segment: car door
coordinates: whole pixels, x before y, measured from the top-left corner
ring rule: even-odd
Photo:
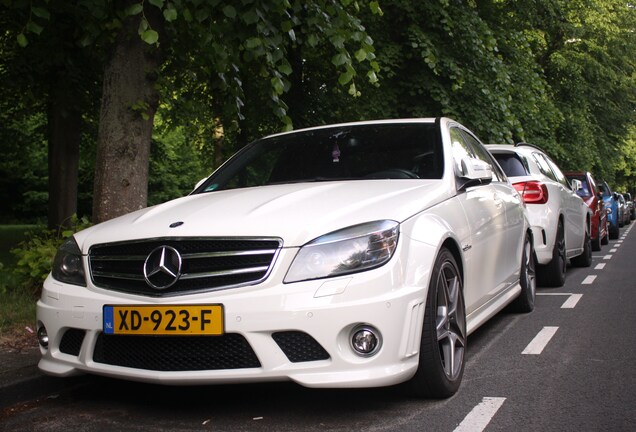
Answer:
[[[490,183],[471,186],[459,191],[457,196],[466,214],[470,224],[471,242],[464,252],[465,262],[464,295],[467,315],[482,307],[502,289],[511,272],[510,265],[510,258],[506,257],[508,240],[507,236],[511,235],[506,217],[506,200],[510,197],[496,187],[498,180]],[[450,132],[455,170],[461,176],[461,159],[466,156],[480,158],[468,140],[473,139],[480,145],[476,139],[462,129],[451,127]]]
[[[526,224],[522,198],[512,185],[492,154],[474,136],[467,134],[466,138],[478,157],[491,165],[493,172],[493,179],[491,185],[495,190],[496,195],[502,202],[505,212],[505,220],[502,225],[504,246],[500,252],[498,269],[500,273],[498,287],[505,288],[518,281],[521,263],[522,247],[522,242],[524,238],[524,231]]]
[[[580,196],[573,190],[569,181],[559,168],[549,157],[545,156],[546,160],[553,172],[562,189],[563,202],[565,215],[566,249],[572,252],[568,257],[578,255],[582,250],[584,243],[587,226],[587,216],[589,209]]]

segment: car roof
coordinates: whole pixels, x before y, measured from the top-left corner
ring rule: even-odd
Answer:
[[[268,135],[262,138],[268,138],[295,134],[310,131],[335,128],[367,126],[390,124],[432,124],[439,120],[440,121],[448,123],[458,123],[452,119],[441,117],[428,117],[426,118],[413,118],[391,119],[384,119],[361,121],[322,125],[298,129],[290,131],[282,132]]]

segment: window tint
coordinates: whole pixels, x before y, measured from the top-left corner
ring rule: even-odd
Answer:
[[[533,156],[542,174],[549,177],[553,180],[558,182],[556,175],[552,171],[544,155],[539,153],[533,152]]]
[[[493,155],[505,173],[509,177],[513,177],[524,176],[528,175],[528,171],[527,166],[523,163],[522,159],[518,154],[514,153],[494,153]]]
[[[456,175],[461,176],[464,174],[461,162],[462,159],[466,157],[475,157],[474,153],[470,146],[466,142],[461,132],[458,128],[451,128],[450,131],[453,160],[453,163],[455,170]]]
[[[443,174],[443,152],[437,125],[430,123],[398,123],[392,124],[354,125],[310,130],[264,138],[247,146],[231,159],[199,188],[197,192],[259,186],[278,183],[310,182],[336,180],[382,179],[441,179]]]
[[[559,182],[565,186],[570,189],[572,189],[570,184],[565,176],[560,169],[550,158],[546,156],[545,158],[556,178],[558,182]]]

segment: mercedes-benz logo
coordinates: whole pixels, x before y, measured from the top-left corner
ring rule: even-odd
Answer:
[[[153,250],[147,257],[144,263],[144,277],[147,283],[152,287],[159,290],[167,289],[176,283],[181,275],[182,258],[177,250],[169,246],[160,246]]]

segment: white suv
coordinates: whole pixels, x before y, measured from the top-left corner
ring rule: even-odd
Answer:
[[[486,146],[501,166],[512,184],[522,196],[528,208],[529,218],[534,234],[534,243],[538,265],[537,274],[539,284],[557,287],[564,285],[568,258],[574,266],[587,267],[591,265],[591,248],[590,231],[591,212],[582,199],[576,194],[576,190],[581,187],[577,179],[570,184],[558,166],[538,147],[524,143],[513,145],[505,145],[495,144]]]

